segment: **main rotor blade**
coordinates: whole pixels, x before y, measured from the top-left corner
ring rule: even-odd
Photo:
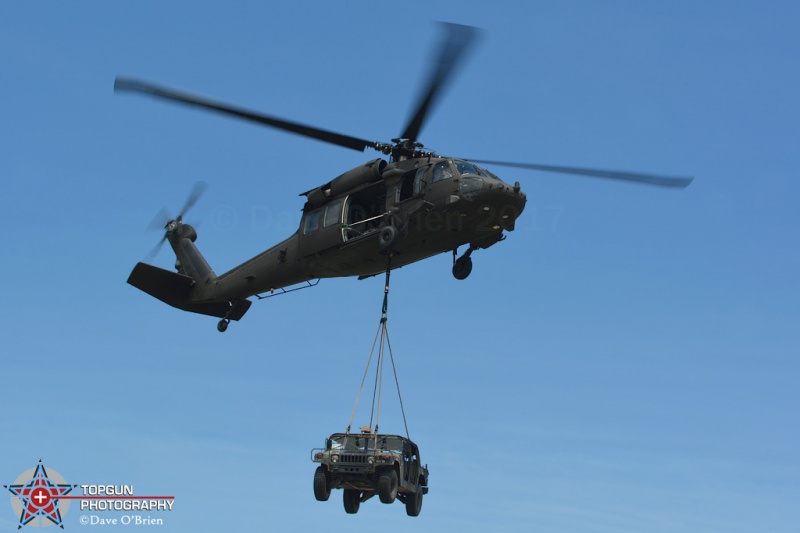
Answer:
[[[417,139],[429,110],[434,104],[442,89],[453,75],[456,68],[470,46],[478,35],[478,28],[450,23],[441,23],[447,32],[445,40],[440,46],[438,58],[432,70],[425,89],[417,105],[416,110],[404,131],[401,138],[413,141]]]
[[[194,95],[180,92],[137,80],[117,77],[114,86],[114,91],[128,91],[137,92],[181,103],[200,107],[262,124],[351,149],[362,151],[369,147],[375,148],[376,143],[277,118]]]
[[[472,162],[496,166],[502,166],[550,172],[594,177],[626,181],[681,189],[686,188],[694,179],[690,177],[674,177],[632,172],[582,168],[523,163],[508,162],[487,160],[468,159]]]

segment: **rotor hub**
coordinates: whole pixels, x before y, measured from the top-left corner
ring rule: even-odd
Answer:
[[[384,154],[391,155],[394,161],[400,161],[413,158],[432,156],[434,152],[423,150],[424,145],[416,140],[401,138],[394,138],[391,145],[387,144],[382,145],[382,150]]]

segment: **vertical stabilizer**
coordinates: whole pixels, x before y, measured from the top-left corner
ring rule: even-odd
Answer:
[[[217,276],[193,242],[197,239],[197,233],[191,225],[183,224],[178,220],[169,222],[167,229],[167,238],[176,255],[176,268],[179,274],[190,277],[198,284],[205,284]]]

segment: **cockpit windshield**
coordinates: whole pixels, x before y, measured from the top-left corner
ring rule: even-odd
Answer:
[[[467,174],[481,176],[485,175],[480,169],[471,163],[464,161],[455,160],[456,166],[459,174],[463,175]]]
[[[501,178],[499,178],[489,170],[483,168],[479,168],[479,169],[483,174],[484,175],[498,180]]]

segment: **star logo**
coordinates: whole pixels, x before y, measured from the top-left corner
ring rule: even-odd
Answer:
[[[63,477],[52,469],[48,472],[40,460],[36,467],[21,474],[13,485],[4,485],[15,498],[11,498],[12,506],[20,518],[18,529],[26,525],[39,526],[57,525],[63,529],[62,516],[62,511],[65,513],[69,505],[69,501],[60,502],[59,498],[71,492],[77,485],[67,484]]]

